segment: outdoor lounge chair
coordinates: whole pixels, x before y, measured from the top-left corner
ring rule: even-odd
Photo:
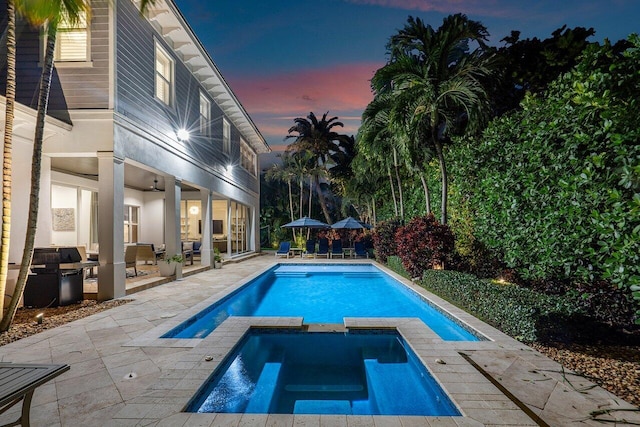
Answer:
[[[289,258],[291,243],[290,241],[285,241],[280,243],[280,247],[278,249],[275,254],[276,258],[278,256],[285,256]]]
[[[125,255],[124,259],[125,263],[125,269],[130,268],[134,269],[135,276],[137,276],[137,252],[138,248],[137,245],[127,245],[125,251]]]
[[[354,245],[354,255],[355,257],[362,256],[368,258],[368,252],[362,242],[355,242]]]
[[[329,242],[327,238],[322,238],[318,240],[318,250],[315,255],[315,257],[322,256],[329,258]]]
[[[344,254],[342,245],[342,241],[339,239],[332,241],[330,256],[331,259],[335,256],[339,256],[344,259]]]
[[[305,251],[303,255],[308,256],[314,256],[315,258],[316,247],[316,243],[315,239],[308,239],[306,242]]]

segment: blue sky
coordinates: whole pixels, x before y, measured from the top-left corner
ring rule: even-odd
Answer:
[[[513,30],[520,30],[522,38],[535,37],[545,39],[560,26],[595,28],[596,34],[592,41],[601,41],[605,38],[616,41],[640,30],[640,0],[380,0],[328,0],[320,1],[298,0],[221,0],[206,2],[199,0],[175,0],[179,8],[274,151],[283,150],[285,136],[295,117],[304,117],[312,110],[318,117],[329,110],[330,116],[338,116],[345,125],[341,132],[354,135],[357,131],[361,113],[372,97],[368,81],[376,70],[386,62],[385,45],[389,37],[402,27],[409,15],[418,16],[436,29],[446,15],[459,12],[483,23],[491,34],[491,44],[496,45]],[[271,157],[262,160],[263,168]]]

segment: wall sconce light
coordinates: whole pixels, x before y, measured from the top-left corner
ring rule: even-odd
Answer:
[[[41,325],[43,323],[44,313],[40,313],[35,316],[37,323],[37,324]]]
[[[190,136],[189,131],[183,128],[180,128],[176,133],[177,139],[180,141],[188,141]]]
[[[228,164],[227,166],[226,164],[225,170],[229,173],[231,173],[233,169],[233,165],[232,164]]]

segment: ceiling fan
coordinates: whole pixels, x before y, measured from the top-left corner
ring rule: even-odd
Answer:
[[[153,186],[151,187],[151,191],[156,192],[161,192],[165,190],[158,188],[158,181],[156,177],[153,182]]]

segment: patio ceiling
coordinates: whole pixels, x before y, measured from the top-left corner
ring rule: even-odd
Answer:
[[[98,159],[94,157],[51,157],[51,166],[52,170],[98,181]],[[124,180],[125,187],[135,189],[141,191],[153,191],[154,179],[158,180],[157,187],[160,191],[165,189],[164,176],[158,173],[140,168],[130,164],[125,163],[124,170]],[[181,187],[182,191],[197,191],[196,188],[182,182]]]

